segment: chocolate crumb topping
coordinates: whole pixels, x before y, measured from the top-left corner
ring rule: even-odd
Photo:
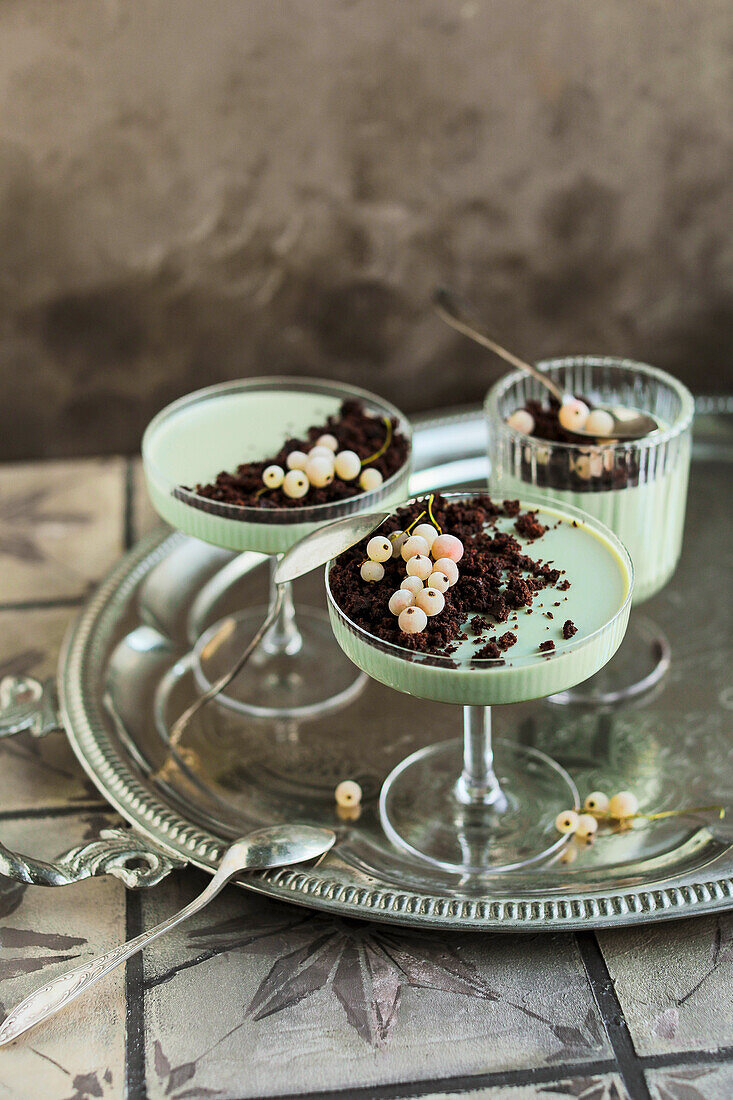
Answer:
[[[226,504],[266,509],[279,508],[309,507],[350,498],[364,492],[357,479],[348,482],[335,478],[329,485],[322,487],[311,486],[306,497],[297,499],[289,497],[280,489],[263,491],[262,473],[267,466],[275,464],[285,469],[288,455],[295,450],[308,451],[322,434],[333,434],[338,441],[339,450],[352,450],[363,460],[376,453],[384,445],[387,429],[384,420],[367,412],[361,401],[350,399],[343,402],[337,415],[330,416],[324,424],[309,427],[305,438],[288,438],[275,455],[256,462],[243,463],[234,473],[221,471],[212,483],[196,485],[194,492],[201,497]],[[367,467],[377,469],[386,481],[404,465],[409,453],[409,441],[398,429],[397,421],[391,420],[392,438],[386,452]]]
[[[539,650],[543,652],[547,652],[551,651],[555,649],[555,643],[551,640],[547,640],[539,644]]]
[[[515,522],[515,527],[519,534],[531,540],[539,538],[549,529],[538,521],[536,511],[529,511],[518,516]]]
[[[573,637],[577,633],[578,629],[571,620],[566,620],[563,625],[562,632],[563,638],[567,640]]]
[[[510,533],[496,530],[497,517],[506,516],[506,510],[485,494],[465,500],[449,500],[436,492],[432,504],[433,518],[442,530],[458,537],[464,546],[457,583],[444,592],[445,606],[439,614],[428,618],[426,628],[417,634],[404,634],[388,607],[390,597],[400,586],[405,574],[405,566],[401,557],[384,562],[385,576],[378,584],[361,580],[360,567],[365,557],[366,539],[343,553],[333,562],[329,574],[329,584],[335,601],[353,623],[375,636],[405,649],[445,656],[454,651],[456,642],[466,639],[469,630],[473,638],[504,622],[519,609],[529,610],[537,592],[557,582],[561,572],[525,553],[521,543]],[[425,500],[397,510],[380,529],[380,534],[406,530],[426,508]],[[496,659],[518,641],[515,633],[507,631],[498,640],[492,636],[473,655],[478,658]],[[536,517],[527,512],[529,518],[536,524]]]

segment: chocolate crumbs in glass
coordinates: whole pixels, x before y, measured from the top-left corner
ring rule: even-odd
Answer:
[[[366,556],[366,538],[334,560],[329,573],[329,583],[335,602],[352,622],[372,635],[403,648],[445,656],[454,651],[456,642],[467,637],[463,628],[472,613],[477,613],[469,627],[475,636],[507,621],[512,611],[530,607],[538,592],[561,581],[561,571],[530,556],[511,533],[498,530],[496,520],[508,516],[533,528],[537,521],[535,512],[519,513],[512,502],[496,503],[486,493],[464,500],[449,500],[436,493],[432,502],[432,515],[443,531],[459,538],[464,546],[464,554],[458,564],[459,580],[444,593],[445,607],[439,614],[428,618],[427,627],[419,633],[409,635],[400,630],[397,619],[389,610],[387,602],[405,578],[405,564],[401,557],[384,562],[385,576],[378,584],[361,580],[360,567]],[[393,532],[406,530],[428,506],[425,500],[399,509],[378,531],[388,536]],[[507,631],[498,638],[492,636],[473,656],[480,659],[498,659],[517,642],[517,633]]]
[[[311,486],[305,498],[295,499],[287,496],[281,488],[263,491],[262,474],[266,467],[273,464],[286,468],[287,456],[294,451],[308,451],[322,434],[331,434],[338,439],[338,450],[353,450],[363,461],[378,452],[385,442],[387,431],[386,420],[368,413],[361,401],[350,399],[343,402],[338,414],[329,417],[325,423],[309,427],[305,438],[288,438],[277,453],[261,460],[240,465],[234,473],[222,470],[212,483],[196,485],[194,489],[183,488],[207,499],[229,505],[255,507],[263,509],[307,507],[336,502],[364,493],[358,478],[348,482],[335,478],[329,485],[322,487]],[[398,429],[397,420],[391,419],[392,438],[384,454],[366,467],[378,470],[386,481],[405,464],[409,451],[409,440]]]

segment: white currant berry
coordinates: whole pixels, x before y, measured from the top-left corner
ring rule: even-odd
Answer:
[[[308,455],[302,451],[296,450],[287,455],[286,464],[289,470],[304,470],[308,460]]]
[[[344,450],[336,454],[334,462],[336,476],[343,481],[351,481],[358,477],[361,469],[361,461],[356,453],[350,450]]]
[[[562,428],[570,432],[581,430],[584,428],[589,412],[588,406],[584,402],[574,398],[571,398],[562,404],[558,413],[558,420]]]
[[[274,464],[265,468],[262,475],[263,482],[268,489],[278,489],[282,484],[285,477],[285,472],[281,466]]]
[[[326,448],[334,454],[338,451],[339,445],[338,441],[335,436],[329,433],[325,433],[316,440],[316,446]]]
[[[628,791],[622,791],[610,797],[608,808],[609,815],[616,820],[621,820],[630,817],[638,812],[639,806],[638,800],[632,792]]]
[[[414,556],[419,555],[428,556],[430,549],[426,540],[418,535],[410,535],[403,544],[401,549],[401,553],[403,560],[407,561]]]
[[[388,605],[390,611],[393,615],[397,616],[408,607],[412,606],[415,601],[415,595],[407,589],[400,589],[391,595]]]
[[[443,609],[445,605],[445,600],[443,594],[436,589],[427,587],[420,591],[415,598],[415,602],[416,606],[422,609],[429,618],[440,613]]]
[[[392,545],[387,537],[381,536],[373,536],[367,544],[366,551],[368,557],[373,561],[383,563],[391,559],[392,555]]]
[[[588,833],[581,836],[576,835],[573,842],[579,847],[590,847],[595,843],[596,837],[596,833]]]
[[[604,814],[608,811],[609,803],[609,798],[603,791],[593,791],[585,799],[583,808],[587,811]]]
[[[581,452],[574,460],[573,467],[576,474],[583,480],[588,480],[593,477],[600,477],[603,471],[603,458],[599,451],[588,451]]]
[[[337,804],[343,807],[350,808],[359,805],[362,799],[362,790],[360,786],[357,782],[350,780],[339,782],[334,793]]]
[[[526,409],[516,409],[509,417],[506,422],[509,427],[521,433],[529,435],[533,433],[535,426],[535,422],[533,417]]]
[[[428,544],[429,549],[431,548],[435,540],[438,536],[438,532],[432,524],[420,524],[413,529],[413,535],[424,538]]]
[[[381,486],[383,482],[383,475],[376,469],[369,467],[362,471],[359,480],[360,487],[365,491],[371,491],[375,490]]]
[[[563,834],[570,834],[575,833],[578,823],[579,814],[574,810],[566,810],[557,815],[555,822],[555,826],[558,831]]]
[[[402,582],[400,586],[401,590],[409,591],[414,596],[423,589],[424,586],[422,580],[416,576],[407,576]]]
[[[302,470],[296,469],[291,469],[285,476],[282,486],[283,493],[290,498],[297,499],[303,498],[308,492],[310,485],[308,477]]]
[[[361,564],[360,573],[361,577],[364,581],[372,583],[381,581],[384,576],[384,567],[380,562],[369,560]]]
[[[584,426],[584,430],[599,437],[606,437],[610,436],[613,430],[615,421],[612,415],[604,409],[595,409],[590,411]]]
[[[431,553],[436,561],[447,557],[456,563],[460,561],[464,553],[464,546],[460,539],[453,535],[447,534],[442,534],[437,537],[433,543],[431,549]]]
[[[427,580],[427,586],[443,593],[450,587],[450,582],[446,574],[440,571],[436,571],[433,566],[434,571],[430,575]]]
[[[308,455],[309,458],[320,457],[330,462],[333,467],[335,460],[334,453],[327,447],[316,445],[309,450]]]
[[[433,571],[433,564],[430,558],[426,555],[416,554],[409,559],[406,564],[406,571],[409,576],[418,576],[421,581],[425,582]]]
[[[566,865],[574,863],[578,856],[578,848],[576,844],[571,842],[563,850],[559,858],[559,863]]]
[[[397,558],[401,556],[402,547],[408,536],[406,535],[404,531],[396,531],[388,535],[392,546],[392,557]]]
[[[598,825],[597,821],[592,815],[581,813],[578,817],[575,834],[581,840],[588,836],[593,834],[597,831]]]
[[[459,571],[455,562],[450,558],[438,558],[433,565],[434,572],[438,573],[443,573],[447,578],[451,587],[456,583],[459,577]]]
[[[427,616],[423,610],[416,606],[410,606],[401,612],[398,617],[398,624],[400,628],[404,633],[409,634],[419,633],[423,631],[427,624]]]
[[[309,458],[304,471],[311,484],[317,487],[324,487],[330,484],[334,478],[334,473],[333,462],[319,456]]]

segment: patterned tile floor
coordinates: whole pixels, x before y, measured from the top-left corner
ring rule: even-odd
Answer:
[[[733,916],[725,915],[612,933],[528,937],[424,934],[326,918],[231,889],[195,921],[154,945],[68,1010],[0,1054],[0,1097],[57,1100],[140,1098],[352,1097],[512,1100],[577,1096],[589,1100],[722,1100],[733,1094]],[[89,590],[121,553],[154,521],[136,464],[121,459],[27,465],[0,470],[0,673],[51,674],[64,629]],[[54,891],[0,881],[0,1006],[3,1012],[39,983],[93,952],[105,949],[176,909],[203,886],[199,872],[178,872],[150,891],[126,892],[115,879],[98,879]],[[116,822],[82,774],[61,734],[37,742],[24,735],[0,742],[0,836],[10,846],[47,859]]]

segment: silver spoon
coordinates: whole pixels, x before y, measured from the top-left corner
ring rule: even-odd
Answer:
[[[547,375],[536,367],[522,360],[498,344],[475,323],[461,307],[453,294],[444,288],[437,288],[433,293],[432,300],[437,313],[452,327],[493,352],[514,366],[527,372],[549,391],[560,404],[574,399],[574,395],[565,393]],[[658,422],[653,416],[620,406],[595,406],[610,414],[614,423],[608,439],[629,441],[641,438],[660,428]],[[572,434],[587,438],[598,439],[598,435],[581,429],[574,429]]]
[[[5,1045],[66,1006],[108,973],[145,946],[202,909],[218,894],[232,877],[241,871],[285,866],[314,859],[329,851],[337,839],[332,830],[304,825],[282,825],[257,830],[236,841],[226,850],[216,873],[203,892],[188,905],[161,923],[124,944],[63,974],[32,993],[10,1012],[0,1027],[0,1045]]]
[[[279,613],[284,595],[284,584],[306,574],[352,546],[374,530],[390,516],[389,512],[350,516],[312,532],[280,557],[274,576],[277,587],[276,599],[262,624],[234,666],[191,704],[179,717],[172,726],[169,741],[171,747],[175,748],[193,716],[229,685],[242,669]]]

